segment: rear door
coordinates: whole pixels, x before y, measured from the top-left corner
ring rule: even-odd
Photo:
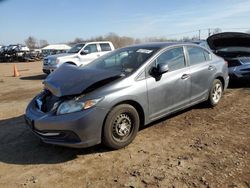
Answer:
[[[147,84],[148,92],[149,114],[149,118],[152,120],[159,118],[173,111],[189,104],[190,98],[190,93],[191,83],[189,75],[189,68],[186,63],[183,47],[175,47],[164,52],[156,58],[156,59],[148,68],[147,72],[150,72],[153,66],[157,67],[157,64],[168,64],[170,70],[159,78],[155,78],[149,74],[146,80]]]
[[[112,49],[109,43],[99,43],[100,49],[100,53],[99,51],[100,55],[101,56],[111,51]]]
[[[187,46],[188,60],[190,68],[191,80],[191,103],[198,101],[203,100],[207,97],[213,77],[214,74],[216,70],[215,66],[212,65],[211,57],[210,52],[202,48],[194,46]]]

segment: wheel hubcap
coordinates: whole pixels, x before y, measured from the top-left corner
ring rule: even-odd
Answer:
[[[222,89],[221,84],[217,83],[214,88],[212,94],[212,98],[215,103],[218,103],[221,97],[222,93]]]
[[[132,124],[131,118],[126,114],[121,114],[117,116],[113,124],[113,137],[119,140],[123,140],[129,136],[131,132]]]

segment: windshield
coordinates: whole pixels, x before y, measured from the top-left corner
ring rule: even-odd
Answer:
[[[224,47],[226,48],[222,48],[217,51],[224,52],[249,52],[250,54],[250,47]]]
[[[98,69],[117,70],[122,72],[123,73],[131,73],[135,71],[159,50],[159,48],[149,47],[129,47],[127,48],[123,48],[110,53],[97,59],[91,63],[85,66],[83,68]]]
[[[68,52],[69,53],[77,53],[86,45],[84,44],[77,44],[73,46]]]

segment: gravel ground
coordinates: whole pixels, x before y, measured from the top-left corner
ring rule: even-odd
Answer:
[[[240,187],[250,188],[250,82],[231,84],[231,88],[227,89],[219,105],[214,108],[208,108],[202,104],[193,107],[174,115],[160,120],[142,129],[138,134],[134,142],[127,147],[116,151],[110,151],[101,145],[85,149],[73,149],[43,144],[32,133],[25,124],[23,116],[27,104],[42,88],[42,81],[45,77],[41,70],[41,62],[16,64],[21,76],[17,78],[12,77],[13,73],[13,64],[0,63],[0,187],[110,187],[209,187],[227,187],[231,188]]]

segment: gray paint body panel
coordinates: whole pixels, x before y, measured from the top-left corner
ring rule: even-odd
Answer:
[[[222,59],[210,52],[212,57],[212,61],[204,62],[195,66],[189,66],[189,62],[187,57],[187,64],[185,68],[176,71],[168,72],[162,75],[161,79],[158,80],[153,77],[148,75],[148,68],[159,54],[171,48],[189,45],[190,46],[199,46],[191,44],[172,44],[172,43],[168,45],[159,44],[163,46],[159,52],[149,59],[137,70],[132,74],[126,77],[123,77],[100,87],[84,96],[83,100],[104,98],[95,108],[71,114],[58,116],[47,114],[39,114],[34,104],[34,100],[28,105],[26,112],[26,116],[30,119],[34,121],[34,128],[42,131],[46,129],[52,130],[63,129],[70,130],[76,133],[82,141],[79,143],[59,143],[55,140],[50,142],[50,143],[73,147],[84,147],[97,144],[101,142],[101,138],[102,128],[105,118],[111,109],[116,105],[125,101],[134,101],[143,109],[145,125],[149,123],[174,112],[178,111],[203,101],[207,99],[209,90],[214,79],[219,76],[222,77],[225,82],[225,87],[227,87],[228,81],[228,70],[227,66]],[[183,74],[187,74],[190,76],[186,79],[182,79]],[[93,78],[86,79],[86,82],[82,80],[83,85]],[[214,68],[212,71],[208,69],[211,64]],[[78,81],[78,85],[81,90],[86,86],[80,86]],[[80,93],[78,89],[76,93]]]

